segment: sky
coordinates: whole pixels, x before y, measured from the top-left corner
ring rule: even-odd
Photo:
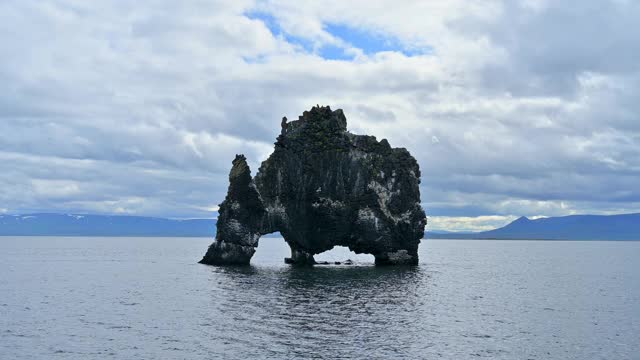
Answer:
[[[392,147],[406,147],[418,161],[422,171],[421,200],[429,219],[428,230],[477,231],[501,226],[519,217],[640,212],[640,31],[640,2],[617,0],[551,1],[541,0],[355,1],[235,1],[3,0],[0,9],[0,214],[47,212],[144,215],[177,218],[213,218],[225,194],[233,155],[244,152],[254,173],[272,151],[282,116],[294,118],[317,104],[344,109],[350,131],[388,139]]]

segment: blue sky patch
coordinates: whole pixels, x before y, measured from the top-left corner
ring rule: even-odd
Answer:
[[[347,54],[343,48],[337,46],[331,45],[324,45],[319,51],[318,55],[325,59],[332,60],[353,60],[354,56],[353,54]]]
[[[288,42],[295,45],[299,46],[308,52],[313,52],[313,42],[307,39],[287,33],[282,29],[276,18],[272,15],[267,13],[261,12],[248,12],[244,14],[249,18],[262,21],[265,25],[271,32],[275,36],[284,38]]]
[[[324,30],[354,47],[362,50],[363,54],[370,55],[383,51],[393,51],[400,52],[408,56],[418,55],[431,52],[431,49],[410,49],[403,45],[396,38],[356,28],[344,24],[328,23],[324,25]],[[329,60],[353,60],[354,54],[347,53],[343,47],[332,45],[325,45],[314,50],[314,43],[310,39],[285,32],[280,25],[278,21],[273,15],[263,12],[253,11],[245,13],[248,18],[262,21],[269,30],[277,37],[281,37],[291,44],[299,46],[306,52],[315,54]]]
[[[393,37],[364,30],[355,28],[344,24],[334,24],[330,23],[325,25],[324,30],[336,37],[339,38],[357,48],[361,49],[365,54],[369,55],[384,51],[393,51],[400,52],[408,56],[423,54],[426,51],[419,51],[416,49],[409,49],[402,45],[399,40]]]

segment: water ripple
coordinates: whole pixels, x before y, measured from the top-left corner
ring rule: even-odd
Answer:
[[[195,264],[209,239],[64,239],[50,244],[50,238],[6,238],[0,240],[0,270],[8,268],[0,282],[0,345],[3,357],[14,359],[48,358],[81,359],[185,359],[307,358],[328,359],[444,358],[533,359],[633,358],[640,350],[637,340],[640,288],[637,269],[640,243],[593,243],[429,241],[421,246],[421,266],[378,268],[359,260],[354,266],[290,267],[282,264],[282,253],[257,258],[253,266],[223,268]],[[603,262],[600,258],[617,259],[613,262]],[[260,249],[272,250],[265,242]]]

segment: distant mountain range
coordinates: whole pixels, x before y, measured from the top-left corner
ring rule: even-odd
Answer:
[[[0,215],[0,236],[138,236],[179,237],[214,237],[216,230],[216,219],[190,219],[184,220],[148,217],[38,213],[25,215]],[[433,239],[533,239],[556,240],[640,240],[640,213],[607,216],[589,215],[577,215],[561,217],[540,218],[533,220],[522,217],[503,227],[489,231],[473,233],[464,233],[440,231],[436,232],[428,231],[426,237]]]
[[[0,235],[27,236],[131,236],[186,237],[214,237],[216,230],[214,219],[198,219],[178,220],[162,218],[130,216],[79,215],[75,214],[56,214],[43,213],[39,214],[19,215],[0,215]]]
[[[540,218],[533,220],[522,217],[503,227],[489,231],[473,233],[445,233],[427,232],[427,238],[442,239],[532,239],[555,240],[640,240],[640,213],[633,214],[611,215],[606,216],[594,215],[576,215],[561,217]]]

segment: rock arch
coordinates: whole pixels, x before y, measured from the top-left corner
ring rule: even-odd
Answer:
[[[216,265],[248,264],[262,235],[279,231],[291,248],[291,257],[286,262],[297,264],[315,264],[313,256],[337,245],[344,246],[357,253],[374,254],[376,264],[418,264],[417,248],[424,234],[426,218],[420,203],[420,170],[416,161],[405,148],[392,148],[385,138],[378,142],[374,136],[355,135],[348,132],[346,119],[342,111],[318,106],[302,114],[297,121],[282,121],[274,152],[263,162],[253,179],[244,155],[236,155],[230,172],[228,193],[220,208],[215,242],[210,246],[201,263]]]

